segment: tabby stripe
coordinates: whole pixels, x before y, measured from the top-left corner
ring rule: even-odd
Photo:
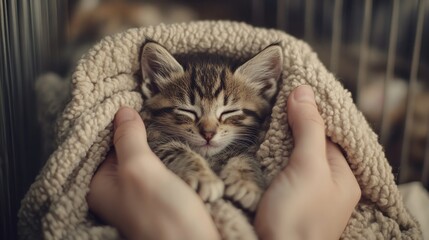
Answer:
[[[203,98],[204,95],[202,90],[198,84],[196,84],[195,87],[195,89],[198,93],[201,98]]]
[[[173,112],[174,108],[175,107],[167,107],[163,108],[157,109],[152,110],[152,114],[156,116],[157,116],[170,113]]]
[[[242,109],[243,113],[247,115],[251,116],[258,120],[260,123],[262,120],[262,119],[259,115],[259,114],[254,111],[247,109]]]
[[[169,165],[173,162],[176,158],[175,159],[176,156],[169,155],[169,156],[162,158],[162,160],[164,163],[164,164],[168,166]]]
[[[214,93],[214,97],[217,98],[220,93],[225,87],[225,83],[224,81],[226,73],[225,69],[222,69],[222,71],[219,78],[220,82],[219,86]]]
[[[168,166],[168,165],[172,163],[176,160],[180,158],[177,157],[181,154],[183,154],[183,152],[178,153],[173,151],[170,152],[170,153],[163,158],[162,157],[162,162],[163,160],[164,164]]]
[[[189,96],[189,100],[193,106],[195,103],[195,94],[193,90],[195,89],[196,82],[195,81],[195,68],[193,67],[191,67],[191,85],[190,89],[191,89]]]
[[[145,94],[141,94],[143,101],[149,100],[148,99],[148,98]]]
[[[189,96],[189,100],[191,105],[195,105],[195,95],[193,91],[190,91]]]
[[[160,152],[158,156],[161,158],[159,159],[165,160],[166,158],[167,157],[172,155],[176,153],[172,150],[163,150],[161,151]]]
[[[196,81],[196,72],[195,67],[191,67],[191,88],[192,90],[196,90],[201,98],[203,97],[203,93],[201,89],[199,87]]]
[[[224,96],[224,103],[223,104],[224,106],[228,105],[229,100],[229,96],[225,93]]]
[[[224,69],[221,74],[221,78],[222,82],[221,82],[223,86],[224,89],[226,89],[225,84],[226,74],[226,70]],[[227,95],[225,91],[224,92],[224,106],[226,106],[228,102],[228,100],[229,100]]]

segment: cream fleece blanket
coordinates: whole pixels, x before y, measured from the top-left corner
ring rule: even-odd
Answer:
[[[58,121],[58,147],[50,157],[23,200],[19,214],[19,234],[23,238],[115,239],[121,237],[116,229],[96,222],[89,214],[85,198],[92,175],[112,144],[112,121],[117,110],[125,105],[141,110],[143,101],[139,89],[139,54],[142,44],[149,39],[157,41],[174,54],[197,52],[214,52],[238,58],[247,58],[273,43],[279,43],[283,50],[284,57],[283,78],[280,92],[273,108],[271,125],[258,152],[268,182],[286,164],[293,148],[292,134],[286,119],[286,100],[292,89],[302,84],[309,84],[315,92],[317,104],[325,122],[327,135],[344,149],[349,163],[362,189],[362,197],[341,237],[345,239],[421,239],[421,232],[417,223],[405,209],[389,165],[376,136],[354,104],[350,94],[322,64],[307,44],[280,31],[255,28],[245,24],[225,21],[214,22],[208,21],[133,29],[104,39],[90,50],[80,61],[73,76],[72,98]],[[207,206],[224,239],[257,239],[253,229],[239,210],[221,199]]]

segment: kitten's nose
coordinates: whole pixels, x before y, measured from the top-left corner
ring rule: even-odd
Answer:
[[[203,131],[205,130],[201,131],[201,134],[207,142],[211,142],[210,141],[216,133],[217,132],[211,131]]]

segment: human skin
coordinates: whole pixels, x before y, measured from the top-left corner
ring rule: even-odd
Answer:
[[[309,86],[300,86],[292,92],[288,99],[287,105],[288,111],[288,121],[293,133],[295,147],[287,165],[273,180],[261,199],[254,223],[256,231],[261,239],[339,239],[353,211],[361,196],[361,192],[358,183],[338,146],[326,139],[324,123],[318,111],[314,98],[314,94]]]
[[[114,141],[115,150],[110,153],[95,174],[91,182],[87,200],[89,207],[96,215],[117,228],[126,238],[134,239],[221,239],[199,196],[179,178],[166,168],[148,146],[144,124],[137,112],[129,108],[121,108],[116,115],[114,123],[115,128]],[[301,86],[293,91],[288,100],[288,120],[293,132],[295,147],[288,164],[273,180],[264,194],[258,207],[254,223],[255,230],[261,239],[338,239],[345,227],[352,212],[360,197],[360,188],[345,159],[338,147],[326,139],[323,120],[317,110],[313,93],[309,86]]]

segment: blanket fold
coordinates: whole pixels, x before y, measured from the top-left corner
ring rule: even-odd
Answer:
[[[105,38],[93,47],[79,62],[72,79],[72,98],[58,120],[58,147],[50,157],[22,201],[18,224],[20,237],[25,239],[40,238],[53,239],[66,238],[116,239],[121,237],[114,228],[98,223],[89,215],[85,197],[88,192],[91,178],[97,167],[105,157],[112,144],[112,121],[117,110],[122,106],[129,106],[140,112],[143,104],[139,86],[139,55],[142,44],[151,39],[163,45],[173,54],[208,52],[241,59],[248,58],[273,43],[278,43],[283,49],[284,64],[280,91],[274,104],[270,126],[257,154],[268,183],[287,162],[293,148],[293,138],[287,122],[286,98],[297,85],[308,84],[313,88],[318,106],[326,125],[326,134],[344,149],[349,163],[362,189],[362,199],[356,208],[342,236],[343,239],[421,239],[421,233],[418,224],[404,207],[390,167],[375,134],[354,104],[350,94],[323,65],[307,44],[280,31],[253,27],[246,24],[226,21],[204,21],[133,29]],[[206,205],[224,239],[257,239],[252,227],[240,210],[222,199]]]

